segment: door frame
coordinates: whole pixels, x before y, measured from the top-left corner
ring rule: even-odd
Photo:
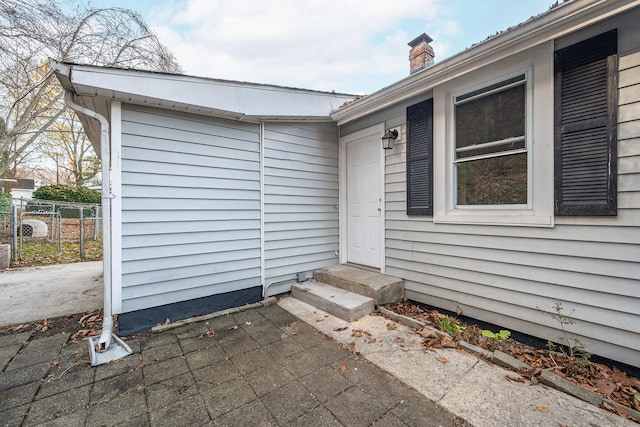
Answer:
[[[376,138],[376,143],[371,143],[372,149],[378,150],[380,158],[380,191],[381,205],[379,231],[380,240],[379,244],[380,250],[379,268],[381,273],[385,273],[385,252],[386,248],[385,243],[386,238],[385,233],[385,222],[386,218],[385,211],[385,150],[382,149],[381,142],[381,138],[384,134],[385,130],[384,123],[381,123],[344,136],[339,137],[339,218],[339,260],[340,264],[348,264],[348,220],[347,167],[347,144],[349,140],[362,138],[368,136]]]

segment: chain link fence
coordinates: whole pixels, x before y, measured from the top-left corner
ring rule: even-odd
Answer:
[[[102,213],[100,205],[29,199],[11,199],[11,205],[6,212],[0,212],[0,244],[11,244],[11,267],[41,265],[102,259]]]

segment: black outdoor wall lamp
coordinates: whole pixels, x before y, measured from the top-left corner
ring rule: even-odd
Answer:
[[[392,130],[387,130],[387,131],[382,137],[382,145],[385,150],[393,149],[394,145],[394,142],[398,136],[398,131],[394,129]]]

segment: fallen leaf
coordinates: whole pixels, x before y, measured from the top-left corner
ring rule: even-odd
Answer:
[[[521,377],[513,377],[509,375],[505,375],[505,377],[507,380],[516,382],[523,383],[525,382],[525,379]]]
[[[294,321],[286,326],[291,327],[292,327],[296,325],[298,322],[296,321]]]
[[[204,333],[199,335],[198,338],[201,339],[205,338],[206,337],[211,337],[215,336],[215,332],[211,331],[208,331]]]
[[[166,325],[170,324],[170,319],[168,318],[167,317],[164,323]]]
[[[600,394],[605,396],[609,396],[613,393],[616,388],[616,384],[612,381],[609,379],[602,379],[598,381],[597,381],[595,385],[597,389]]]
[[[289,335],[291,336],[295,336],[299,334],[298,332],[292,331],[294,332],[290,332]]]
[[[372,336],[371,332],[364,330],[363,333],[369,337],[373,337]]]
[[[354,337],[361,337],[363,332],[362,329],[353,329],[351,333],[351,336]]]
[[[454,348],[457,346],[456,342],[452,339],[448,337],[444,337],[441,339],[441,343],[442,347],[449,348]]]
[[[338,365],[338,369],[343,372],[347,370],[347,365],[345,363]]]
[[[423,328],[417,331],[417,333],[421,336],[425,338],[437,338],[437,335],[435,331],[430,329],[425,329]]]
[[[340,332],[348,329],[348,326],[342,326],[344,327],[339,327],[333,328],[333,331],[336,332]]]
[[[316,321],[317,322],[321,322],[325,320],[325,317],[323,316],[321,316],[317,318]]]
[[[450,361],[447,358],[443,357],[438,357],[437,360],[443,363],[447,363]]]
[[[396,337],[394,341],[397,343],[402,343],[406,340],[404,338],[400,337]]]
[[[615,408],[607,402],[605,401],[604,400],[600,406],[600,407],[614,413],[616,412]]]
[[[231,326],[227,329],[230,330],[236,330],[238,329],[238,325],[234,325],[232,326]]]
[[[622,417],[630,419],[632,419],[631,414],[628,409],[624,406],[616,403],[617,402],[613,402],[613,404],[616,410],[615,414],[616,413]]]
[[[386,326],[388,330],[394,330],[396,329],[396,325],[392,323],[387,323]]]
[[[537,406],[537,410],[543,413],[547,413],[548,411],[548,407],[544,406]]]
[[[530,380],[532,385],[538,384],[537,377],[541,374],[542,370],[541,368],[520,368],[518,371],[523,377]]]
[[[441,348],[441,346],[439,342],[439,339],[435,338],[431,338],[433,339],[425,339],[421,345],[429,350],[433,351],[434,348]]]
[[[456,313],[459,317],[463,312],[463,310],[458,306],[456,306]]]
[[[75,340],[79,338],[85,338],[98,335],[100,334],[100,331],[96,330],[84,329],[83,329],[76,331],[70,338],[71,341]]]
[[[356,344],[355,342],[351,342],[348,346],[349,349],[354,356],[357,356],[358,354],[357,347],[356,349]]]

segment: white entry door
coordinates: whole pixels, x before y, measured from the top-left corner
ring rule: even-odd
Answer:
[[[380,126],[375,126],[345,137],[346,149],[347,203],[347,262],[379,268],[381,264],[382,208],[382,170],[381,166],[382,152]]]

